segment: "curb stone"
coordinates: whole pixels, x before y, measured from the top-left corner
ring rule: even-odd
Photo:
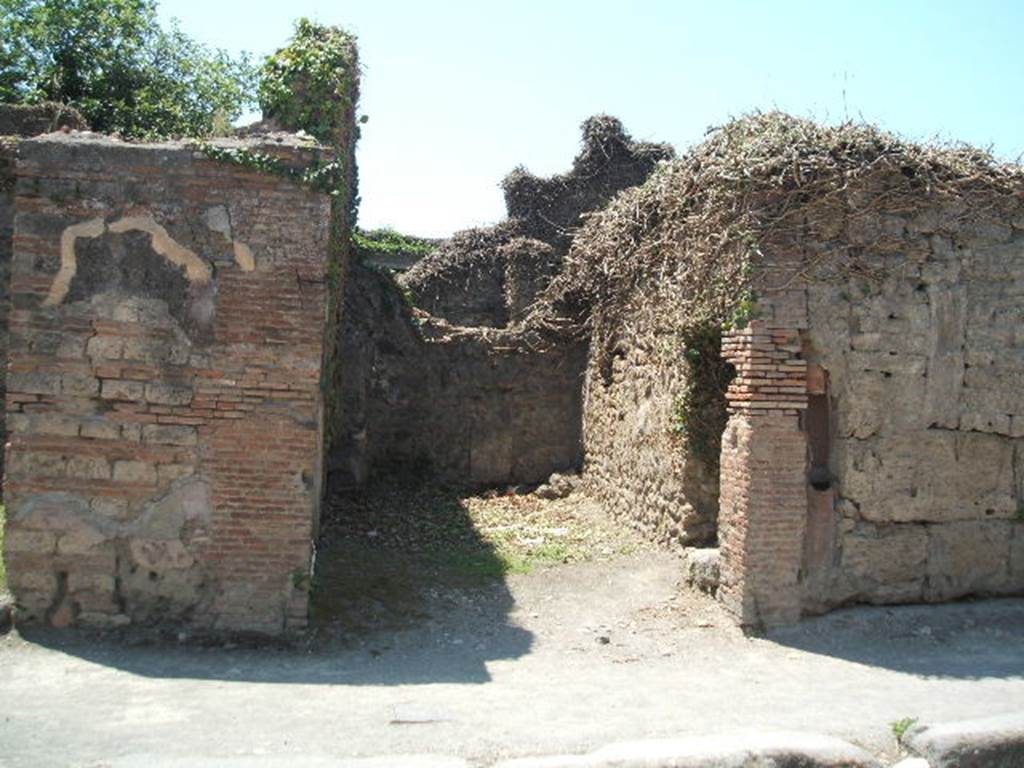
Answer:
[[[110,763],[103,763],[111,768],[469,768],[469,764],[460,758],[437,755],[403,755],[357,758],[338,758],[308,755],[270,756],[245,756],[213,758],[195,757],[170,758],[149,754],[136,754],[122,757]]]
[[[1021,768],[1024,764],[1024,711],[1001,716],[913,727],[904,738],[904,744],[913,752],[925,758],[932,768]]]
[[[771,733],[614,743],[585,755],[569,755],[513,759],[499,762],[492,768],[755,768],[881,768],[881,764],[868,753],[838,738],[801,733],[779,732]]]

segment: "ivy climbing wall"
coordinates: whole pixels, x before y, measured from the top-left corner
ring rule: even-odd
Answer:
[[[21,143],[18,170],[11,290],[5,554],[11,588],[26,616],[58,625],[109,626],[132,622],[175,621],[208,628],[273,632],[304,625],[313,533],[320,497],[322,437],[321,371],[327,300],[331,197],[280,175],[220,161],[183,143],[134,145],[83,134],[55,134]],[[308,143],[279,137],[274,141],[220,141],[219,149],[264,152],[286,166],[303,167],[311,162]]]

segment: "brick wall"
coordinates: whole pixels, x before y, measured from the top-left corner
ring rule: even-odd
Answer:
[[[736,367],[736,375],[727,392],[730,415],[723,437],[721,456],[719,531],[721,554],[721,581],[718,595],[727,609],[744,625],[779,625],[797,620],[801,613],[799,580],[807,506],[806,475],[806,438],[801,426],[801,413],[806,407],[806,363],[801,357],[800,326],[806,326],[806,312],[802,294],[794,292],[765,298],[760,309],[769,317],[752,322],[747,328],[728,332],[723,341],[723,355]]]
[[[305,623],[306,595],[298,586],[309,570],[312,530],[319,499],[322,402],[319,388],[325,316],[329,199],[279,178],[208,160],[181,144],[137,145],[73,134],[23,141],[18,169],[7,402],[6,557],[11,588],[28,617],[52,622],[108,625],[137,621],[187,621],[201,627],[274,632]],[[290,162],[305,162],[302,149],[285,141],[261,147]]]
[[[13,137],[0,137],[0,329],[6,329],[10,303],[10,268],[13,244],[14,224],[14,197],[17,139]],[[7,343],[7,332],[0,332],[0,404],[4,401],[6,389]],[[0,417],[0,444],[6,444],[6,429],[4,420]],[[3,458],[0,454],[0,478],[3,474]]]

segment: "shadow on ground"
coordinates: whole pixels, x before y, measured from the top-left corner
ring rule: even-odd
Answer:
[[[510,566],[476,530],[457,490],[381,483],[364,492],[337,495],[324,513],[311,596],[311,620],[308,632],[285,640],[211,636],[135,630],[106,634],[28,627],[20,632],[27,641],[146,677],[205,679],[273,683],[372,685],[488,682],[487,661],[517,658],[531,652],[532,634],[509,619],[515,603],[504,578]]]
[[[823,616],[806,619],[797,625],[768,632],[765,638],[783,646],[870,666],[936,679],[980,679],[985,678],[1024,679],[1024,598],[1000,598],[941,604],[889,606],[858,606],[842,609]]]

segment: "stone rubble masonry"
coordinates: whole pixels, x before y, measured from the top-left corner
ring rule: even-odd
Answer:
[[[372,475],[426,471],[437,480],[478,485],[540,484],[556,471],[578,468],[580,452],[581,379],[587,350],[580,344],[529,347],[513,329],[457,327],[434,319],[415,322],[396,287],[378,272],[353,264],[346,285],[341,357],[344,361],[337,420],[334,426],[335,448],[329,460],[334,480],[341,486],[358,486]]]
[[[592,342],[585,384],[583,426],[586,488],[612,515],[642,532],[647,538],[674,549],[714,544],[719,493],[717,473],[697,459],[686,455],[674,430],[676,399],[683,388],[685,371],[679,363],[680,343],[667,320],[677,309],[654,301],[641,306],[622,322],[612,351],[604,360]]]
[[[320,497],[321,409],[320,382],[326,298],[330,197],[240,166],[214,162],[180,143],[137,145],[73,132],[24,141],[20,144],[11,267],[10,358],[7,387],[6,560],[11,589],[27,617],[57,625],[114,626],[130,622],[180,621],[200,628],[273,632],[304,626],[308,595],[299,587],[310,570],[312,533]],[[248,140],[246,145],[299,164],[310,159],[298,142]]]

